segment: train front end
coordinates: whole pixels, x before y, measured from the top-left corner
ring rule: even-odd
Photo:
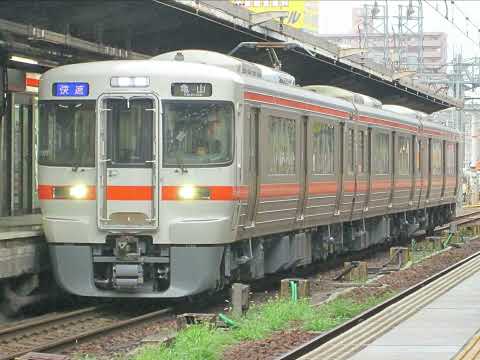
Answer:
[[[230,71],[205,65],[182,62],[145,60],[141,61],[115,61],[70,65],[50,70],[40,79],[40,117],[38,150],[39,166],[38,188],[45,232],[57,281],[68,292],[82,296],[175,298],[189,296],[219,287],[222,283],[221,265],[226,246],[234,240],[233,221],[236,175],[234,163],[235,102],[236,82]]]

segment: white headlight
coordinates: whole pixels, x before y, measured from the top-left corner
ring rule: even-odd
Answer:
[[[70,188],[69,193],[72,198],[78,199],[82,199],[86,198],[88,191],[87,187],[85,185],[81,184],[77,185],[75,185]]]
[[[124,76],[122,77],[112,77],[110,81],[110,85],[113,87],[148,87],[149,85],[149,77],[142,76],[140,77],[134,76],[126,77],[128,76]]]
[[[178,194],[179,198],[186,200],[193,199],[196,197],[197,193],[197,191],[195,187],[191,185],[185,185],[181,187],[180,187],[178,191]]]

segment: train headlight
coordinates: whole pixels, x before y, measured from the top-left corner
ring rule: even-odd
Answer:
[[[148,87],[150,83],[150,81],[149,77],[141,76],[121,76],[117,77],[112,77],[110,80],[110,85],[113,87]]]
[[[177,191],[176,198],[182,200],[211,200],[211,192],[209,188],[210,187],[200,186],[188,185],[184,185],[179,187]]]
[[[179,188],[178,193],[179,198],[185,200],[191,200],[196,198],[197,196],[197,189],[195,186],[189,185],[184,185]]]
[[[80,184],[70,187],[69,192],[70,197],[74,199],[85,199],[88,193],[88,189],[85,185],[81,184]]]

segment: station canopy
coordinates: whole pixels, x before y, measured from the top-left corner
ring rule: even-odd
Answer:
[[[85,1],[23,1],[0,2],[0,47],[8,49],[9,53],[38,59],[38,64],[10,64],[10,66],[33,68],[40,66],[44,69],[62,64],[105,59],[140,59],[179,49],[203,49],[227,53],[242,42],[285,42],[296,44],[285,49],[276,49],[283,70],[295,76],[298,85],[332,85],[370,96],[384,103],[404,106],[428,113],[451,107],[462,107],[461,101],[434,93],[430,89],[415,83],[412,77],[391,73],[381,65],[369,63],[358,55],[345,53],[335,45],[309,34],[282,24],[276,20],[261,22],[246,9],[229,1],[183,0]],[[234,56],[272,66],[271,59],[266,50],[243,47],[236,52]]]

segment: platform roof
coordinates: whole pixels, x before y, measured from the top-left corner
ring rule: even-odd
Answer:
[[[13,2],[0,2],[0,45],[9,49],[12,53],[31,56],[41,60],[39,64],[45,67],[81,61],[115,58],[145,58],[167,51],[189,48],[200,48],[226,53],[242,41],[294,41],[300,45],[294,49],[277,51],[284,70],[294,75],[300,85],[318,84],[333,85],[374,97],[385,103],[405,106],[428,113],[454,106],[461,107],[460,101],[434,93],[429,89],[397,74],[392,73],[382,66],[368,62],[357,55],[343,57],[338,47],[322,39],[286,26],[282,28],[278,22],[272,20],[260,25],[252,25],[250,14],[247,9],[233,5],[230,1],[176,0],[73,1],[44,1],[24,0]],[[264,51],[244,49],[235,54],[240,57],[270,65],[270,60]]]

